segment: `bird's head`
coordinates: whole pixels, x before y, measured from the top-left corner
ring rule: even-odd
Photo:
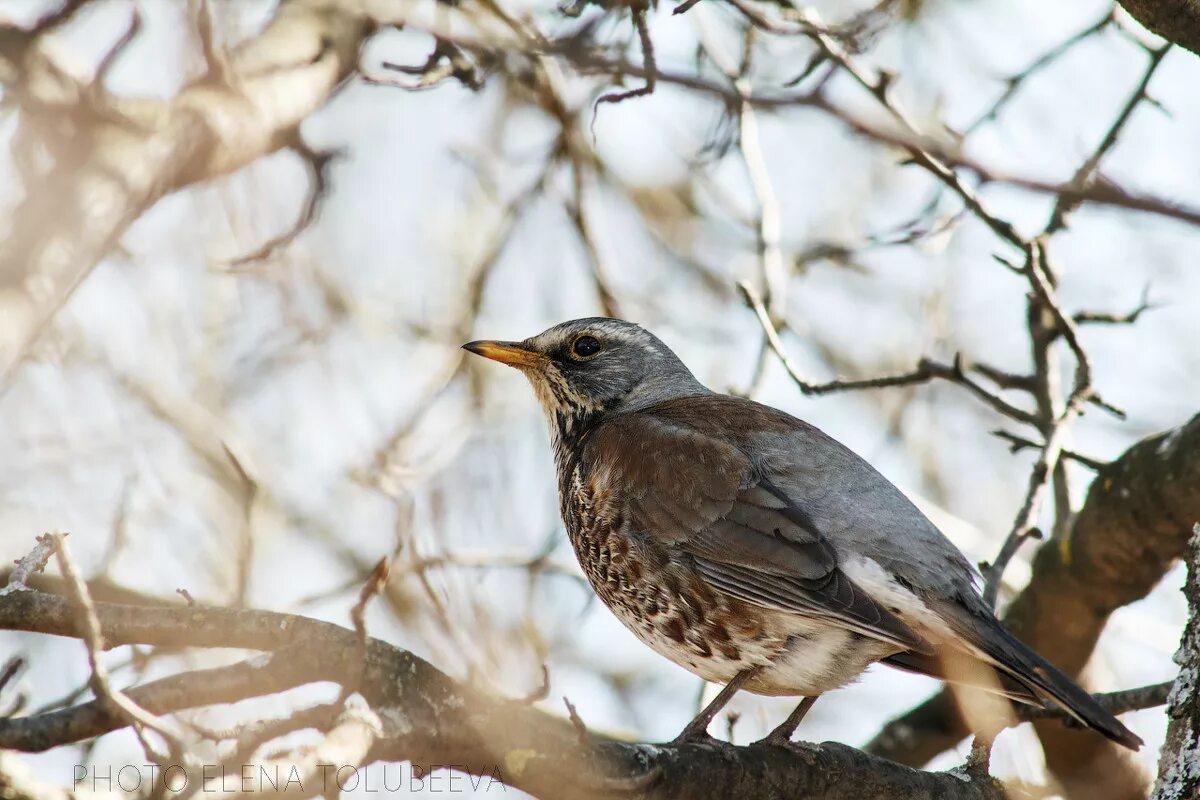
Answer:
[[[521,342],[481,340],[463,344],[465,350],[520,369],[530,381],[553,429],[562,437],[580,433],[586,425],[607,415],[631,411],[674,398],[707,392],[675,354],[655,336],[636,324],[612,318],[585,318],[562,323]]]

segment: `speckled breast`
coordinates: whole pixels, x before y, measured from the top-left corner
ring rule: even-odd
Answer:
[[[597,502],[578,467],[560,478],[560,509],[580,566],[596,593],[622,623],[658,653],[709,681],[726,682],[743,669],[768,664],[786,645],[785,639],[772,631],[762,610],[715,592],[684,564],[670,561],[665,550],[648,536],[629,529],[619,512],[609,511],[621,504]]]

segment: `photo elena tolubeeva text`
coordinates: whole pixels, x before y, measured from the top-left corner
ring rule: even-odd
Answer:
[[[135,793],[150,790],[167,795],[265,792],[301,792],[307,795],[329,796],[330,792],[461,794],[475,795],[492,791],[507,793],[500,765],[476,773],[468,772],[460,764],[416,764],[406,763],[386,763],[370,769],[353,765],[280,763],[163,765],[152,763],[119,765],[73,765],[72,790]]]

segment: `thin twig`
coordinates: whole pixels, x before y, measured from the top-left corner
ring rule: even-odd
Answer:
[[[164,737],[174,754],[183,754],[183,742],[164,720],[146,710],[131,700],[122,692],[111,685],[107,669],[100,655],[105,646],[95,608],[86,584],[79,574],[65,542],[65,534],[50,533],[59,566],[82,633],[91,672],[91,685],[97,699],[126,718],[133,727],[148,755],[154,752],[141,729],[146,727]]]
[[[350,615],[356,635],[356,661],[358,673],[355,680],[345,682],[339,700],[344,703],[347,698],[361,687],[366,671],[367,644],[368,640],[365,617],[366,609],[371,600],[386,586],[390,573],[392,558],[385,556],[379,560],[362,586],[358,600],[351,610]]]
[[[1067,343],[1076,361],[1074,385],[1065,406],[1053,422],[1042,426],[1045,443],[1031,472],[1024,501],[996,558],[984,571],[983,600],[994,609],[1004,570],[1024,541],[1035,536],[1035,524],[1047,486],[1057,470],[1071,421],[1083,411],[1084,404],[1095,396],[1089,359],[1080,341],[1075,321],[1064,312],[1055,294],[1044,244],[1039,237],[1026,244],[1027,257],[1025,269],[1041,309],[1050,315],[1055,329]],[[1065,518],[1067,509],[1060,508],[1060,517]]]
[[[293,242],[317,220],[323,203],[329,192],[329,175],[331,164],[342,154],[337,151],[322,151],[311,148],[303,140],[297,130],[290,135],[291,140],[290,149],[300,157],[308,173],[309,185],[305,200],[295,221],[285,230],[267,241],[253,251],[229,260],[226,264],[231,268],[238,268],[269,259]]]
[[[921,359],[913,371],[887,376],[855,380],[836,379],[825,383],[812,383],[805,378],[798,366],[787,353],[759,295],[751,285],[743,281],[737,285],[748,305],[755,311],[770,346],[796,385],[807,395],[820,395],[834,392],[907,386],[924,383],[936,378],[962,385],[1002,415],[1023,423],[1032,424],[1037,420],[1031,413],[1012,405],[974,381],[966,374],[961,359],[956,358],[954,365],[945,365],[929,359]]]
[[[18,654],[9,658],[0,671],[0,693],[4,690],[12,679],[26,666],[26,662],[24,658]]]
[[[837,40],[822,29],[813,12],[805,8],[798,11],[798,17],[808,28],[806,32],[828,57],[871,94],[910,135],[920,138],[921,134],[913,119],[896,101],[890,90],[893,80],[892,74],[880,71],[873,72],[857,63]],[[953,167],[932,151],[915,144],[905,146],[916,163],[924,168],[954,192],[974,215],[1002,239],[1017,247],[1023,247],[1024,241],[1013,225],[987,209],[975,191],[967,187]]]
[[[1106,312],[1078,312],[1073,315],[1074,321],[1078,324],[1107,324],[1116,325],[1133,324],[1146,312],[1160,308],[1158,304],[1151,303],[1149,299],[1150,287],[1148,283],[1143,289],[1138,305],[1129,311],[1124,313]]]
[[[130,20],[124,32],[108,50],[98,63],[90,89],[92,94],[92,100],[96,102],[100,100],[105,90],[105,83],[115,62],[141,30],[142,26],[142,17],[138,8],[134,7],[131,11]]]
[[[990,431],[992,434],[1010,443],[1010,452],[1016,453],[1026,449],[1043,449],[1045,445],[1002,429]],[[1072,450],[1064,448],[1061,452],[1062,457],[1076,462],[1093,470],[1099,471],[1107,466],[1107,462],[1089,457]]]
[[[549,695],[551,684],[549,670],[546,664],[541,664],[541,680],[540,685],[516,700],[523,705],[532,705],[546,699]]]
[[[586,725],[578,713],[576,708],[572,702],[565,696],[562,698],[568,712],[569,719],[576,732],[577,737],[582,744],[587,744],[590,740],[590,736]]]
[[[0,589],[0,596],[17,591],[27,591],[31,589],[25,583],[34,575],[40,573],[44,570],[50,558],[54,554],[56,546],[55,540],[52,534],[47,533],[37,537],[37,545],[25,556],[14,562],[16,566],[11,572],[7,585]]]
[[[978,117],[963,130],[964,136],[969,135],[988,122],[996,119],[1000,112],[1016,94],[1023,84],[1036,73],[1048,66],[1076,45],[1106,29],[1114,20],[1115,8],[1109,10],[1101,19],[1070,37],[1044,53],[1019,72],[1005,79],[1005,88],[999,97],[983,114]]]
[[[1132,116],[1135,110],[1141,102],[1149,98],[1147,91],[1149,84],[1171,46],[1167,43],[1161,47],[1149,50],[1149,62],[1137,87],[1126,102],[1092,154],[1081,165],[1066,186],[1082,190],[1087,187],[1104,156],[1116,143],[1120,133]],[[1044,233],[1051,234],[1065,227],[1067,215],[1078,205],[1078,199],[1060,195],[1056,200]]]
[[[1090,361],[1080,341],[1078,327],[1072,317],[1065,313],[1057,298],[1055,289],[1051,280],[1045,241],[1039,238],[1031,241],[1026,245],[1028,278],[1043,307],[1052,315],[1058,332],[1067,343],[1076,360],[1075,385],[1073,389],[1071,402],[1080,403],[1089,399],[1093,393]]]
[[[1114,715],[1160,706],[1166,704],[1175,680],[1112,692],[1092,694],[1093,698],[1100,706]],[[1042,708],[1031,706],[1021,706],[1015,709],[1017,721],[1024,721],[1036,719],[1061,719],[1069,723],[1074,719],[1062,708]]]
[[[601,104],[621,102],[630,99],[651,94],[655,91],[658,74],[653,43],[650,36],[646,19],[646,3],[640,2],[631,8],[632,21],[639,37],[642,51],[644,70],[644,85],[632,90],[601,95],[596,101],[593,108],[593,126],[595,119],[595,112]]]

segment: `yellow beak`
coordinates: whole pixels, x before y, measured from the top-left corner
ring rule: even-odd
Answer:
[[[534,366],[541,362],[542,358],[541,354],[523,348],[520,343],[512,342],[485,340],[468,342],[462,346],[465,350],[492,360],[516,367],[529,367]]]

